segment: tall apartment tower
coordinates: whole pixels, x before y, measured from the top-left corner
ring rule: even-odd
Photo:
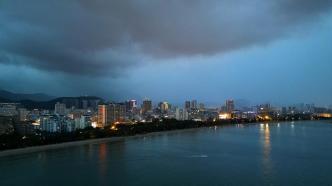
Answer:
[[[190,110],[191,106],[190,108],[191,104],[190,101],[185,101],[185,107],[183,107],[187,110]]]
[[[108,105],[107,110],[107,117],[106,121],[107,125],[110,125],[116,122],[124,121],[125,120],[126,112],[126,105],[122,103],[112,103]]]
[[[162,113],[167,113],[170,108],[170,106],[168,102],[161,102],[160,107]]]
[[[235,107],[234,102],[234,100],[226,100],[226,105],[225,103],[226,107],[226,111],[229,113],[232,113],[230,112],[234,111]]]
[[[197,100],[192,100],[191,103],[191,108],[193,109],[197,109]]]
[[[63,103],[59,103],[58,101],[55,105],[54,113],[57,114],[61,115],[65,115],[66,109],[66,105]]]
[[[152,101],[148,99],[144,99],[146,100],[143,100],[142,110],[142,114],[146,114],[147,112],[152,111]]]
[[[97,127],[100,127],[101,128],[106,126],[107,122],[107,105],[98,105],[98,116]]]

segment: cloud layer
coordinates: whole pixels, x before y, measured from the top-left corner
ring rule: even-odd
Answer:
[[[207,55],[227,52],[251,46],[264,44],[286,36],[297,26],[309,22],[314,22],[320,15],[329,11],[332,5],[332,0],[274,0],[270,1],[262,0],[207,0],[171,0],[167,1],[153,0],[132,1],[128,0],[94,0],[58,0],[54,1],[34,0],[30,1],[9,0],[0,2],[0,63],[24,64],[39,69],[50,71],[60,71],[77,75],[106,76],[116,76],[125,68],[142,63],[147,58],[157,61],[161,58],[174,58],[180,56]]]

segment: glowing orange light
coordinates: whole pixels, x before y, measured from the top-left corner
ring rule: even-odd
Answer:
[[[227,113],[220,113],[219,115],[219,119],[223,120],[227,119],[231,119],[231,114]]]

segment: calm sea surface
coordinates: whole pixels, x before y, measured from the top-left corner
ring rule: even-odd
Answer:
[[[321,121],[306,121],[306,122],[239,125],[224,127],[215,127],[160,134],[152,136],[132,138],[117,142],[85,145],[0,158],[0,185],[31,185],[35,186],[92,185],[190,185],[332,185],[332,123]]]

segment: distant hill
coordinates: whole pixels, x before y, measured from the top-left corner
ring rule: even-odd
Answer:
[[[94,96],[90,96],[70,97],[61,97],[57,98],[44,94],[18,94],[3,90],[0,90],[0,103],[3,102],[12,102],[19,103],[24,107],[28,109],[45,109],[52,110],[57,102],[66,104],[66,107],[69,108],[74,107],[79,109],[84,108],[91,107],[96,108],[98,104],[104,101],[102,98]]]
[[[19,103],[25,108],[30,109],[28,110],[37,109],[42,109],[53,110],[55,105],[57,102],[65,104],[67,108],[76,107],[74,108],[80,109],[89,107],[96,108],[98,104],[103,102],[103,99],[98,97],[90,96],[88,97],[62,97],[58,98],[48,101],[37,101],[27,100],[13,101],[6,99],[4,99],[0,97],[0,103],[3,102],[12,102]]]
[[[54,99],[55,97],[48,95],[40,93],[32,94],[28,94],[14,93],[4,90],[0,90],[0,102],[1,100],[1,99],[14,101],[17,102],[23,100],[40,101],[48,101]]]
[[[103,102],[103,99],[98,97],[92,96],[83,96],[79,97],[61,97],[47,101],[43,101],[37,102],[39,101],[26,100],[22,100],[18,102],[22,104],[21,105],[28,109],[45,109],[52,110],[57,102],[65,104],[67,108],[75,107],[76,108],[81,109],[85,107],[91,107],[96,108],[99,103]]]

